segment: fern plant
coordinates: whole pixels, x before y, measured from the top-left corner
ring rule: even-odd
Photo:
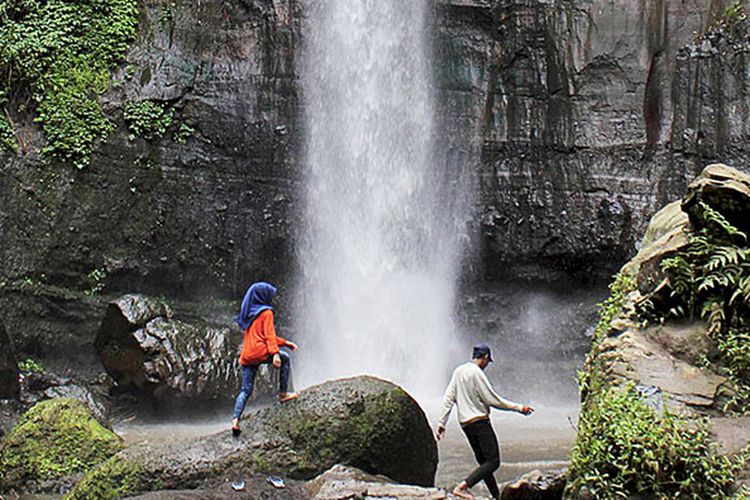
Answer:
[[[703,228],[696,234],[691,235],[688,247],[662,263],[662,269],[668,276],[673,304],[666,315],[676,317],[694,319],[698,315],[707,322],[709,335],[716,340],[721,357],[721,363],[725,372],[735,384],[737,397],[732,401],[744,409],[750,402],[750,347],[747,342],[750,335],[750,254],[747,235],[732,225],[722,214],[702,201],[699,208]]]

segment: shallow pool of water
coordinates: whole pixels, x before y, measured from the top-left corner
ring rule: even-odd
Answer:
[[[496,477],[499,482],[510,480],[535,469],[550,470],[566,466],[575,436],[573,425],[577,418],[577,408],[568,408],[537,406],[535,414],[530,417],[508,412],[493,412],[492,422],[500,444],[502,463]],[[151,444],[169,443],[177,440],[190,439],[219,432],[228,429],[231,420],[220,415],[213,415],[209,417],[164,420],[155,418],[137,417],[124,420],[115,424],[114,429],[130,445],[147,442]],[[436,485],[448,488],[465,478],[476,465],[473,454],[462,431],[456,422],[454,413],[449,421],[445,437],[439,444],[439,462],[436,480]],[[438,412],[438,403],[427,404],[427,416],[433,423]],[[487,494],[484,485],[478,485],[473,490],[477,495]],[[255,408],[247,408],[251,413]]]

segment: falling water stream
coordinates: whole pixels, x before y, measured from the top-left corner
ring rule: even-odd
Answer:
[[[304,348],[298,354],[297,381],[302,387],[334,377],[366,373],[386,377],[421,395],[439,393],[455,345],[452,313],[459,252],[458,223],[461,194],[434,153],[436,136],[430,60],[427,0],[335,0],[307,1],[299,72],[303,89],[306,138],[304,167],[306,184],[305,229],[298,247],[302,273],[296,320]]]

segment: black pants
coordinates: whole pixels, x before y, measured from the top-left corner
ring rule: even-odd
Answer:
[[[495,434],[489,419],[481,419],[462,426],[462,428],[474,452],[479,467],[470,474],[465,480],[470,488],[482,480],[484,480],[493,498],[499,498],[500,494],[496,481],[493,474],[500,466],[499,448]]]

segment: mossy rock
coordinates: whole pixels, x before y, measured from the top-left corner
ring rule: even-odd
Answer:
[[[77,474],[84,473],[93,467],[106,460],[122,448],[122,441],[116,434],[102,426],[92,415],[86,405],[77,400],[64,398],[48,400],[36,404],[23,415],[14,429],[8,436],[0,453],[0,490],[41,491],[55,489],[59,486],[69,484]]]
[[[140,469],[137,462],[128,460],[118,455],[109,459],[83,478],[67,496],[66,494],[65,500],[79,500],[96,499],[100,500],[117,499],[127,496],[138,491],[142,488],[139,478]]]
[[[89,472],[66,499],[112,499],[131,494],[153,491],[200,488],[222,483],[242,472],[247,475],[272,472],[293,479],[310,479],[339,463],[360,468],[369,473],[385,475],[398,482],[432,486],[437,466],[437,448],[427,419],[419,405],[401,388],[387,381],[367,376],[362,376],[326,382],[303,391],[296,401],[269,406],[247,417],[243,423],[244,429],[241,436],[234,438],[228,430],[196,440],[180,441],[158,446],[145,444],[128,448]]]

